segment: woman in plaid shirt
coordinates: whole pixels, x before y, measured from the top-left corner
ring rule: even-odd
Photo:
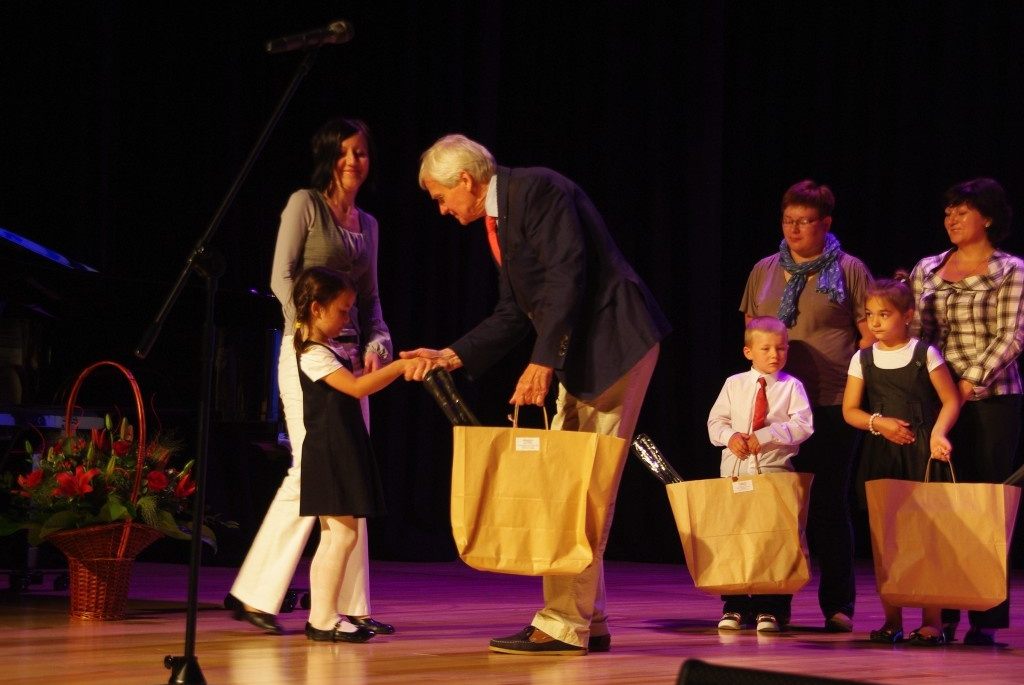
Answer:
[[[959,454],[966,455],[956,468],[961,481],[1001,483],[1013,472],[1020,430],[1022,384],[1017,360],[1024,346],[1024,261],[996,247],[1009,236],[1012,211],[1002,187],[990,178],[978,178],[954,186],[945,192],[945,228],[954,247],[938,255],[921,259],[910,276],[917,307],[910,334],[940,348],[955,379],[963,402],[960,417],[950,437]],[[970,629],[964,637],[965,644],[993,645],[995,629],[1009,627],[1009,600],[990,610],[969,612]],[[943,611],[947,641],[953,638],[960,615],[958,610]]]

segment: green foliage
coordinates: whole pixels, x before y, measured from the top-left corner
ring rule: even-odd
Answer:
[[[38,460],[32,459],[28,475],[1,474],[0,484],[14,496],[8,511],[0,515],[0,536],[27,529],[29,544],[38,545],[54,532],[133,519],[154,527],[171,538],[191,539],[192,512],[191,505],[196,486],[191,474],[192,460],[179,469],[172,466],[172,458],[178,447],[177,443],[156,439],[145,446],[141,459],[133,428],[125,418],[116,425],[108,414],[103,429],[93,429],[88,439],[78,434],[61,437],[55,444],[41,446]],[[216,546],[214,533],[204,524],[202,538]],[[27,445],[26,454],[33,454],[32,445]],[[139,484],[135,491],[136,476],[140,469]]]

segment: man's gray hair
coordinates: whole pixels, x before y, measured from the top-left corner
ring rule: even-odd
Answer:
[[[430,178],[448,189],[455,186],[461,171],[465,171],[478,183],[488,183],[495,173],[495,161],[493,156],[485,147],[461,134],[453,134],[442,137],[422,154],[419,175],[419,186],[425,190],[425,179]]]

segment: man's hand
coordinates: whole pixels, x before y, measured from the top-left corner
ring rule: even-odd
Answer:
[[[531,363],[526,368],[518,382],[514,393],[509,402],[514,405],[530,405],[543,406],[549,390],[553,374],[553,368]]]
[[[449,371],[457,369],[462,366],[461,360],[455,352],[449,348],[438,350],[427,348],[419,348],[409,351],[399,351],[399,358],[406,359],[421,358],[430,360]]]
[[[416,358],[403,359],[399,362],[405,365],[403,376],[406,381],[422,381],[428,371],[438,365],[437,361],[424,357],[414,357]]]

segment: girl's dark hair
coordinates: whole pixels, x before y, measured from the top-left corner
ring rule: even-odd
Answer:
[[[309,324],[312,317],[311,306],[315,302],[325,307],[340,294],[347,291],[356,292],[355,287],[349,277],[338,271],[325,267],[311,267],[302,271],[294,281],[292,293],[292,300],[295,310],[296,329],[294,333],[294,345],[297,352],[302,352],[306,341],[303,337],[302,324]]]
[[[313,161],[313,169],[311,175],[311,187],[326,193],[332,183],[337,162],[341,154],[341,142],[354,135],[362,134],[367,142],[369,158],[369,173],[367,179],[368,187],[372,188],[375,175],[376,150],[374,140],[366,123],[358,119],[338,118],[325,123],[314,135],[311,142]]]
[[[865,299],[872,297],[886,300],[902,313],[915,309],[915,301],[909,285],[910,279],[908,272],[904,270],[898,270],[891,279],[880,279],[872,282],[866,289]]]
[[[991,221],[986,230],[990,242],[996,247],[1011,235],[1012,210],[1004,190],[998,182],[990,178],[977,178],[952,186],[943,195],[944,209],[966,204]]]

